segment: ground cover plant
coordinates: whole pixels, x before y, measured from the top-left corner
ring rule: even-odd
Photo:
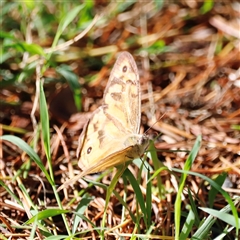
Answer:
[[[216,239],[239,239],[240,167],[240,29],[239,25],[240,5],[237,1],[182,1],[40,1],[1,1],[1,27],[0,35],[1,50],[0,69],[1,121],[0,176],[0,239]],[[141,89],[141,133],[145,132],[152,139],[145,155],[141,159],[81,178],[58,191],[60,186],[81,172],[76,155],[79,135],[91,113],[101,105],[104,89],[118,53],[126,50],[133,55],[139,70]]]

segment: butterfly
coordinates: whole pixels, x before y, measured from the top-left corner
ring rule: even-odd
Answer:
[[[94,111],[86,123],[79,138],[79,143],[77,151],[79,167],[83,170],[79,175],[67,181],[67,185],[88,174],[102,171],[140,157],[143,155],[149,144],[149,138],[144,134],[140,134],[141,108],[141,94],[138,70],[134,59],[130,53],[126,52],[121,52],[112,70],[106,87],[104,93],[102,105]]]

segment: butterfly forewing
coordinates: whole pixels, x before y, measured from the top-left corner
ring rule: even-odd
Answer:
[[[118,58],[114,66],[110,75],[109,80],[104,93],[104,103],[107,106],[105,111],[107,115],[107,117],[111,119],[120,130],[127,133],[132,133],[136,134],[139,133],[140,121],[140,93],[139,76],[137,67],[132,55],[127,52],[122,52]]]

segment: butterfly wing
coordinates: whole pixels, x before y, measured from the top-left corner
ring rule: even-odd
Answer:
[[[84,175],[89,173],[98,172],[132,159],[138,156],[144,151],[141,146],[143,142],[143,136],[138,134],[140,125],[140,91],[138,70],[135,62],[132,56],[126,52],[122,52],[118,58],[110,75],[110,77],[104,93],[103,101],[103,105],[93,112],[92,116],[85,126],[79,140],[79,147],[78,151],[79,159],[79,166],[84,170]]]
[[[95,172],[98,172],[120,164],[129,160],[132,160],[142,155],[146,147],[145,135],[133,134],[129,135],[124,132],[120,131],[116,132],[116,127],[113,121],[106,117],[104,113],[104,107],[102,106],[95,111],[85,127],[79,140],[79,146],[78,150],[79,160],[79,166],[85,173],[84,175]],[[97,130],[99,126],[101,129]]]
[[[141,102],[139,76],[138,70],[135,62],[131,54],[127,52],[122,52],[119,56],[112,70],[110,75],[109,80],[105,89],[103,100],[107,107],[105,112],[112,120],[115,124],[118,129],[124,132],[135,133],[135,134],[139,133],[140,124],[141,116]]]

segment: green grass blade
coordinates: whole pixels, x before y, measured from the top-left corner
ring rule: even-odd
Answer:
[[[15,200],[19,205],[23,207],[23,205],[21,201],[17,197],[5,183],[1,180],[0,179],[0,184],[10,195],[14,200],[15,198]]]
[[[174,210],[175,216],[174,214],[175,228],[175,239],[177,240],[181,239],[179,238],[180,228],[181,209],[181,196],[185,183],[188,174],[185,171],[181,176],[180,182],[179,184],[179,188],[176,199],[174,207],[175,212]],[[189,155],[184,166],[184,170],[187,171],[190,169],[197,155],[200,148],[201,140],[201,136],[198,136],[196,140],[192,150]]]
[[[45,153],[47,158],[51,179],[54,180],[54,174],[52,170],[51,156],[50,139],[50,133],[49,118],[47,104],[44,92],[43,86],[43,82],[41,80],[40,83],[40,100],[39,98],[40,104],[40,116],[42,135]]]
[[[121,176],[127,167],[129,165],[120,165],[117,172],[113,178],[110,185],[109,186],[107,190],[106,198],[105,202],[106,201],[105,205],[104,212],[101,225],[101,239],[104,239],[104,233],[106,218],[107,209],[110,199],[112,192],[113,192],[116,185],[120,176]]]
[[[68,213],[70,211],[66,210],[59,209],[53,208],[55,209],[47,209],[42,211],[38,213],[30,219],[24,223],[26,224],[30,224],[34,222],[36,218],[38,220],[43,220],[48,218],[51,217],[59,215],[64,213]]]
[[[192,237],[192,239],[206,239],[207,237],[207,236],[211,230],[212,225],[216,222],[216,217],[212,216],[214,215],[209,215],[205,220],[201,226],[201,227],[197,229],[197,230]],[[220,219],[222,215],[220,214],[229,212],[232,208],[233,207],[229,204],[219,211],[217,211],[217,215],[215,216],[220,216]],[[234,215],[236,227],[238,223],[239,225],[239,219],[237,216],[237,223]],[[239,200],[240,199],[236,199],[235,203],[238,204]],[[204,211],[208,208],[198,208]],[[214,211],[212,213],[216,214],[216,210],[210,209]],[[231,222],[232,222],[233,216],[231,215],[230,214],[231,218]],[[236,236],[238,236],[238,229],[236,232]],[[209,213],[211,214],[210,211]],[[208,212],[207,210],[206,212]]]
[[[192,196],[192,194],[189,188],[188,190],[188,194],[191,207],[191,211],[193,211],[193,213],[195,216],[195,224],[198,228],[199,226],[201,221],[200,220],[198,212],[196,205]]]
[[[212,208],[217,194],[218,192],[218,190],[216,188],[212,187],[211,188],[209,191],[208,197],[209,203],[209,207]],[[218,176],[214,181],[220,186],[222,186],[222,185],[224,182],[228,174],[229,173],[223,173],[219,175]]]
[[[240,219],[239,217],[237,222],[236,223],[235,217],[233,215],[226,213],[224,213],[224,212],[213,209],[207,208],[201,208],[200,206],[199,210],[200,209],[205,212],[206,212],[215,217],[221,219],[221,221],[223,221],[232,226],[236,227],[238,223],[239,226],[240,224]]]
[[[147,181],[146,194],[146,210],[147,224],[147,228],[149,229],[151,225],[151,221],[152,209],[152,183],[151,181]],[[150,174],[148,171],[147,176],[148,180],[150,178]]]
[[[179,239],[187,239],[188,236],[191,231],[193,226],[195,222],[195,215],[193,211],[192,210],[190,205],[187,206],[187,207],[189,210],[189,212],[183,227],[181,232],[180,235]]]
[[[169,169],[160,162],[158,158],[156,149],[153,142],[154,141],[150,141],[150,142],[148,150],[148,155],[150,159],[152,159],[155,171],[153,175],[148,181],[152,181],[152,179],[156,177],[157,181],[157,185],[159,194],[159,198],[162,199],[162,194],[164,191],[164,190],[160,174],[159,173],[164,170],[168,170]]]
[[[54,185],[53,184],[53,182],[50,176],[46,170],[46,169],[38,155],[35,152],[26,142],[19,138],[15,136],[9,135],[5,135],[1,137],[0,137],[3,141],[4,140],[8,141],[16,145],[30,156],[31,159],[35,162],[45,175],[50,184]]]
[[[88,194],[85,194],[82,198],[80,202],[77,207],[76,212],[79,214],[83,215],[90,202],[93,200],[93,197],[88,196]],[[72,232],[73,235],[76,231],[78,226],[81,219],[78,215],[75,215],[73,223]]]
[[[61,240],[62,239],[67,240],[69,236],[67,235],[56,235],[58,236],[55,235],[53,236],[51,236],[44,239],[47,240]]]
[[[10,126],[2,124],[0,124],[0,128],[1,126],[3,130],[8,131],[14,133],[22,134],[26,134],[28,131],[28,130],[21,128]],[[2,84],[1,87],[3,87]],[[1,101],[0,103],[1,105]]]
[[[209,184],[220,192],[224,197],[228,203],[233,213],[234,218],[235,217],[236,225],[236,229],[237,235],[239,230],[238,221],[238,215],[236,207],[235,207],[233,202],[231,198],[228,193],[221,188],[216,182],[209,178],[204,175],[194,172],[182,170],[174,168],[171,169],[175,172],[177,172],[184,173],[189,175],[193,175],[201,178],[208,182],[209,182]]]
[[[136,218],[133,214],[129,208],[127,204],[122,198],[119,194],[119,193],[114,190],[113,192],[115,196],[118,200],[125,208],[126,209],[127,209],[132,220],[132,221],[136,223]]]
[[[52,47],[55,47],[57,44],[60,37],[63,32],[74,19],[84,7],[86,5],[84,4],[77,6],[70,11],[67,15],[63,17],[59,24],[55,37],[53,42]],[[51,55],[52,54],[49,54],[49,59]]]
[[[129,182],[132,186],[136,195],[137,202],[138,202],[142,212],[144,216],[144,218],[143,218],[146,225],[147,227],[147,212],[145,204],[145,201],[141,190],[139,186],[139,184],[129,169],[126,169],[124,173],[124,175],[128,180]]]
[[[33,223],[31,227],[31,231],[29,239],[35,239],[36,231],[36,230],[38,226],[38,219],[36,218]]]
[[[231,232],[234,228],[235,227],[229,227],[231,228],[227,227],[226,227],[221,234],[219,234],[216,238],[215,236],[214,240],[223,240],[225,236],[226,238],[227,234]],[[237,235],[235,239],[235,240],[239,240],[239,238],[237,238]]]

